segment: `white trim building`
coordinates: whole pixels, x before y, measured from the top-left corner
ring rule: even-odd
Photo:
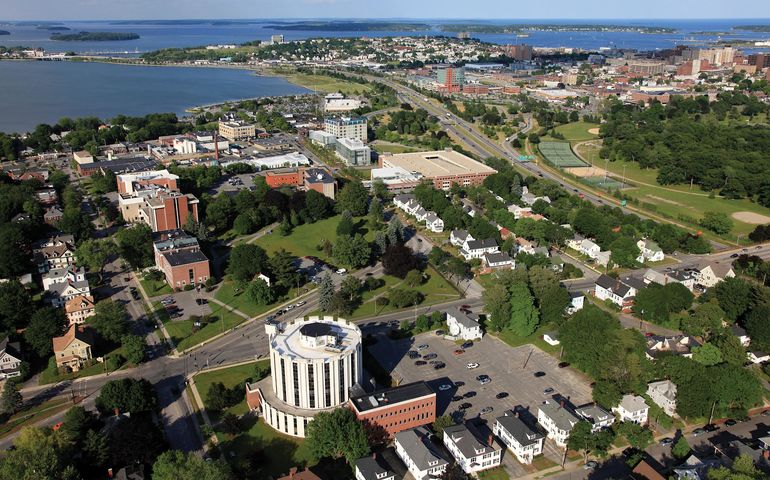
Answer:
[[[444,428],[443,437],[444,444],[466,474],[471,474],[499,466],[501,462],[503,449],[494,439],[491,435],[485,441],[479,438],[465,425],[454,425]]]

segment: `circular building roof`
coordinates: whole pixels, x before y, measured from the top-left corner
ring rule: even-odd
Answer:
[[[332,326],[328,324],[324,323],[317,322],[313,322],[301,326],[299,330],[301,335],[315,338],[329,335],[334,330]]]

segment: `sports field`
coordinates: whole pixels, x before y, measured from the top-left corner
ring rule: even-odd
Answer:
[[[582,167],[589,166],[577,157],[572,151],[569,142],[541,142],[539,145],[540,152],[546,159],[554,165],[560,168]]]

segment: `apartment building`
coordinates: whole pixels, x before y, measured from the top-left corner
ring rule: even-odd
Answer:
[[[219,135],[231,141],[236,142],[256,137],[256,125],[240,121],[219,121]]]
[[[324,131],[334,136],[338,139],[350,138],[359,140],[363,142],[367,142],[367,121],[366,117],[326,117],[324,123]]]

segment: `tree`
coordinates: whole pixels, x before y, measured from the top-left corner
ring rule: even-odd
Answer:
[[[129,364],[137,365],[145,360],[146,342],[144,338],[137,335],[129,334],[123,336],[121,339],[121,343],[124,356]]]
[[[511,313],[510,292],[506,286],[499,283],[495,283],[484,290],[483,295],[485,306],[485,310],[489,313],[487,327],[494,331],[501,331],[507,327],[511,320]]]
[[[223,410],[229,406],[228,397],[228,390],[222,382],[214,382],[209,388],[205,400],[205,404],[207,408],[217,411]]]
[[[152,469],[152,478],[155,480],[227,480],[233,478],[231,469],[225,460],[219,459],[212,461],[207,461],[197,455],[176,450],[170,450],[160,454],[153,464]]]
[[[11,332],[26,325],[32,314],[32,299],[29,293],[26,289],[19,281],[11,281],[0,283],[0,303],[3,307],[0,311],[0,332]]]
[[[110,446],[106,437],[102,434],[94,430],[88,430],[82,442],[81,448],[86,457],[86,461],[91,464],[97,466],[104,466],[107,462],[110,452]]]
[[[441,475],[439,480],[471,480],[471,477],[467,474],[465,472],[460,465],[455,462],[449,465]]]
[[[713,300],[697,306],[691,315],[685,317],[681,322],[681,327],[684,332],[688,334],[703,337],[706,342],[723,329],[722,322],[725,317],[725,312],[721,309],[716,301]],[[754,335],[752,334],[752,341],[754,341]]]
[[[715,295],[720,306],[729,320],[736,321],[752,306],[754,293],[751,285],[740,278],[737,277],[733,278],[727,278],[716,285],[713,289]]]
[[[443,415],[436,418],[432,424],[432,428],[436,435],[439,439],[443,440],[444,430],[447,427],[455,425],[455,423],[451,416],[447,415]]]
[[[510,320],[509,327],[514,334],[518,336],[525,337],[531,335],[536,330],[539,323],[539,315],[537,309],[535,308],[533,298],[526,284],[520,283],[514,283],[510,288],[511,315]]]
[[[614,439],[614,433],[610,430],[601,430],[597,432],[592,432],[590,423],[586,421],[580,421],[573,427],[568,440],[568,448],[577,451],[582,451],[584,455],[584,461],[587,461],[588,455],[594,453],[601,455],[607,452]]]
[[[402,244],[395,244],[389,246],[386,250],[383,256],[382,261],[384,271],[387,275],[391,275],[403,279],[405,278],[408,272],[417,268],[419,263],[417,258],[409,247]]]
[[[337,193],[336,198],[337,203],[336,207],[339,212],[347,210],[354,216],[359,217],[367,214],[368,204],[368,192],[360,181],[354,180],[345,184],[343,188]]]
[[[418,270],[410,270],[404,279],[404,283],[410,287],[414,288],[418,286],[423,282],[424,278],[423,273]]]
[[[319,285],[319,307],[322,311],[326,312],[330,311],[332,299],[335,293],[335,287],[329,272],[327,272],[322,278]]]
[[[636,423],[627,421],[617,424],[616,429],[618,435],[624,436],[632,448],[633,447],[642,450],[646,449],[654,440],[653,434],[651,430]]]
[[[317,460],[326,457],[338,458],[344,457],[350,465],[357,459],[367,455],[370,451],[364,427],[356,418],[354,413],[350,409],[344,408],[338,408],[330,412],[319,412],[307,426],[305,442],[313,458]]]
[[[135,414],[133,411],[131,416],[118,422],[108,433],[108,441],[110,448],[110,457],[108,461],[114,465],[124,465],[136,463],[151,463],[164,451],[168,448],[162,432],[157,424],[153,421],[152,416],[146,413]]]
[[[639,255],[640,251],[633,238],[622,236],[611,243],[609,249],[611,250],[610,261],[622,267],[634,267],[637,263],[636,259]]]
[[[244,284],[252,280],[254,276],[260,273],[269,273],[268,258],[267,254],[262,247],[255,245],[246,243],[242,243],[234,247],[231,251],[226,272],[235,281],[241,284]]]
[[[416,305],[422,302],[424,298],[422,293],[416,290],[400,288],[391,288],[387,297],[390,305],[396,308],[403,308]]]
[[[122,412],[136,413],[155,409],[157,405],[157,398],[153,387],[151,383],[144,379],[124,378],[126,379],[113,380],[105,384],[102,388],[99,396],[96,400],[96,405],[99,410],[103,412],[107,412],[117,409]]]
[[[14,442],[14,449],[5,453],[0,462],[0,478],[20,480],[63,480],[66,466],[64,459],[67,449],[63,436],[57,432],[53,432],[50,428],[24,427]]]
[[[275,291],[262,279],[256,279],[249,284],[246,292],[249,298],[258,305],[268,305],[273,303],[276,299]]]
[[[346,297],[349,302],[356,304],[361,301],[361,290],[362,286],[360,280],[354,276],[351,275],[344,278],[340,286],[340,294]]]
[[[352,236],[355,232],[355,226],[350,211],[346,210],[342,214],[339,222],[336,228],[336,232],[337,236]]]
[[[103,274],[103,270],[110,257],[118,253],[118,248],[112,240],[106,239],[99,240],[95,239],[87,239],[80,243],[76,250],[76,254],[79,263],[93,272],[97,272],[101,281]]]
[[[28,239],[20,225],[15,223],[8,223],[0,225],[0,278],[14,278],[28,271],[29,271],[29,257],[30,251]]]
[[[105,339],[112,342],[117,343],[129,332],[127,320],[128,314],[125,305],[109,300],[102,300],[95,305],[95,314],[88,319],[88,323]]]
[[[60,431],[67,439],[75,444],[79,444],[83,440],[84,440],[89,429],[93,427],[96,419],[92,413],[80,406],[74,406],[65,413]]]
[[[672,455],[676,458],[682,460],[689,456],[691,448],[683,434],[674,444],[671,449]]]
[[[751,343],[752,347],[765,351],[770,350],[770,320],[770,306],[765,304],[757,306],[751,310],[747,316],[746,325],[747,332],[751,339]]]
[[[383,220],[384,216],[382,202],[379,198],[375,196],[371,201],[369,206],[368,215],[372,224],[376,225]]]
[[[333,255],[336,260],[342,264],[354,268],[359,268],[369,263],[371,255],[371,247],[364,237],[360,233],[352,237],[348,236],[342,236],[338,237],[336,242],[333,247]]]
[[[333,211],[333,201],[321,193],[314,190],[307,190],[305,197],[305,205],[311,220],[314,222],[329,217]]]
[[[693,353],[692,359],[703,365],[709,366],[719,364],[723,361],[720,349],[714,345],[709,343],[705,343],[698,347],[693,347],[692,351]]]
[[[0,412],[9,415],[15,414],[23,405],[23,399],[18,387],[17,382],[10,381],[6,381],[2,391],[2,394],[0,398]]]
[[[717,234],[721,235],[729,233],[733,229],[734,223],[727,214],[722,212],[716,212],[708,211],[710,212],[705,212],[703,218],[699,221],[699,225]]]
[[[301,275],[297,268],[297,257],[283,249],[279,249],[269,260],[269,265],[272,272],[276,279],[277,283],[283,286],[287,289],[297,286],[301,279]]]
[[[120,229],[115,236],[119,255],[129,263],[134,269],[140,269],[148,267],[154,264],[153,252],[152,231],[149,226],[143,224],[139,224],[128,228]]]
[[[548,323],[561,324],[564,318],[564,312],[571,302],[569,294],[566,289],[561,286],[558,276],[550,269],[542,267],[532,267],[529,272],[529,282],[532,292],[537,300],[537,304],[540,311],[541,319],[544,323]]]
[[[52,348],[52,338],[60,335],[64,327],[66,320],[61,310],[46,307],[40,309],[33,313],[28,326],[24,332],[24,338],[26,342],[39,357],[44,358],[51,354]]]

